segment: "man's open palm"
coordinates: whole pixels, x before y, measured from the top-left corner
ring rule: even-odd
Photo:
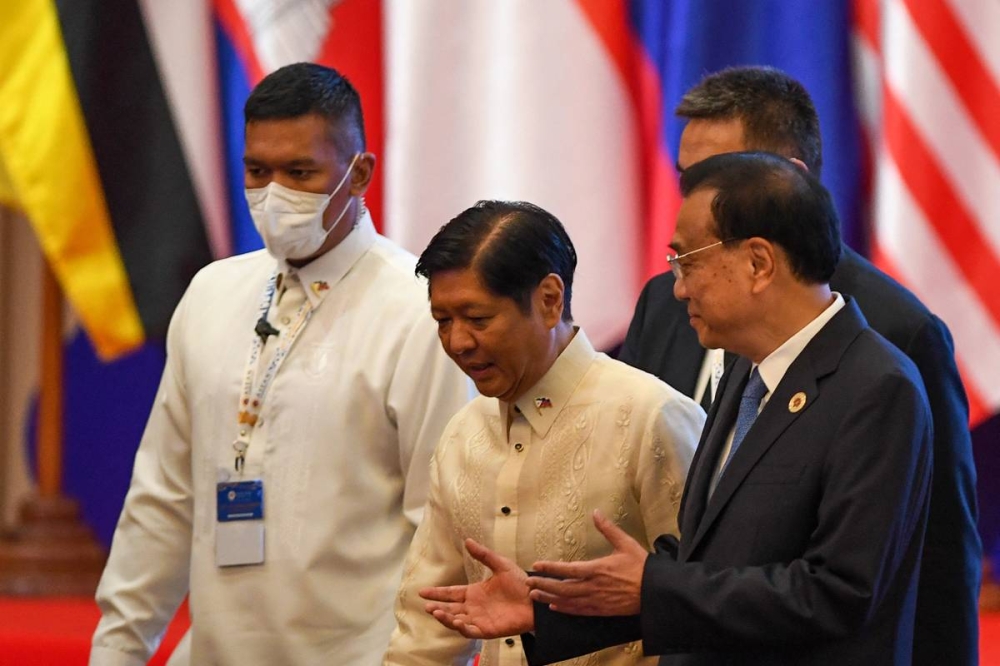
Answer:
[[[443,625],[472,639],[489,639],[520,634],[535,628],[532,604],[528,596],[527,575],[512,561],[488,549],[471,539],[466,539],[465,546],[470,555],[490,569],[493,575],[485,581],[466,585],[426,588],[419,591],[420,597],[429,600],[424,609]]]

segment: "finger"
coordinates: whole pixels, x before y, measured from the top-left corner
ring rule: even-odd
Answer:
[[[424,609],[437,620],[441,624],[450,629],[458,631],[455,625],[455,615],[440,608],[431,609],[429,606]]]
[[[461,602],[465,600],[467,586],[462,585],[456,586],[434,587],[419,589],[418,594],[420,597],[431,601],[448,602]]]
[[[536,577],[530,577],[529,580],[530,587],[534,590],[539,590],[544,593],[564,598],[578,597],[589,593],[584,582],[576,579],[564,580]]]
[[[513,562],[489,549],[470,538],[465,541],[465,548],[473,558],[486,566],[493,572],[497,572],[509,570],[516,567]]]
[[[483,632],[473,624],[469,624],[462,620],[460,615],[455,615],[442,610],[435,610],[432,614],[437,621],[446,627],[459,633],[468,638],[479,639],[483,637]]]
[[[453,603],[429,602],[424,605],[425,612],[433,615],[435,611],[441,611],[450,615],[457,615],[464,611],[464,604]]]
[[[483,632],[474,624],[467,624],[460,619],[456,618],[455,623],[457,631],[467,638],[478,639],[482,639],[484,636]]]
[[[566,601],[564,597],[539,589],[535,589],[530,592],[529,596],[533,602],[536,602],[548,605],[560,604]]]
[[[602,614],[594,608],[593,604],[589,602],[587,597],[577,598],[569,598],[551,594],[538,590],[534,590],[529,594],[533,601],[547,605],[550,610],[566,614],[577,615],[600,615]]]
[[[458,616],[443,610],[435,610],[432,615],[438,622],[447,628],[462,634],[466,636],[467,626],[458,619]]]
[[[634,548],[636,546],[642,547],[640,544],[612,521],[606,518],[599,510],[595,510],[593,514],[593,519],[595,526],[608,541],[616,550],[626,550]]]
[[[570,562],[548,561],[543,561],[535,562],[532,566],[533,571],[560,578],[569,579],[584,579],[597,574],[597,563],[601,560],[589,560],[591,561]]]

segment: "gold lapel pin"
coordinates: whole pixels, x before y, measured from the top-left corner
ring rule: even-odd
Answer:
[[[791,413],[797,413],[805,406],[807,399],[805,392],[798,392],[793,395],[788,404],[788,408]]]

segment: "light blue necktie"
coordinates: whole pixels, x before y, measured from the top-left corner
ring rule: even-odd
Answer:
[[[719,476],[724,472],[741,443],[757,418],[761,400],[768,391],[756,367],[752,371],[741,397],[732,444],[728,456]]]

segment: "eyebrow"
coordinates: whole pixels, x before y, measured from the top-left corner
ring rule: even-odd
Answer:
[[[299,167],[314,166],[318,164],[318,162],[311,158],[298,158],[282,164],[286,167]]]
[[[317,165],[318,163],[315,159],[309,158],[298,158],[290,161],[281,163],[280,168],[312,167]],[[269,165],[266,161],[258,159],[252,157],[244,156],[242,160],[245,166],[260,166]]]

